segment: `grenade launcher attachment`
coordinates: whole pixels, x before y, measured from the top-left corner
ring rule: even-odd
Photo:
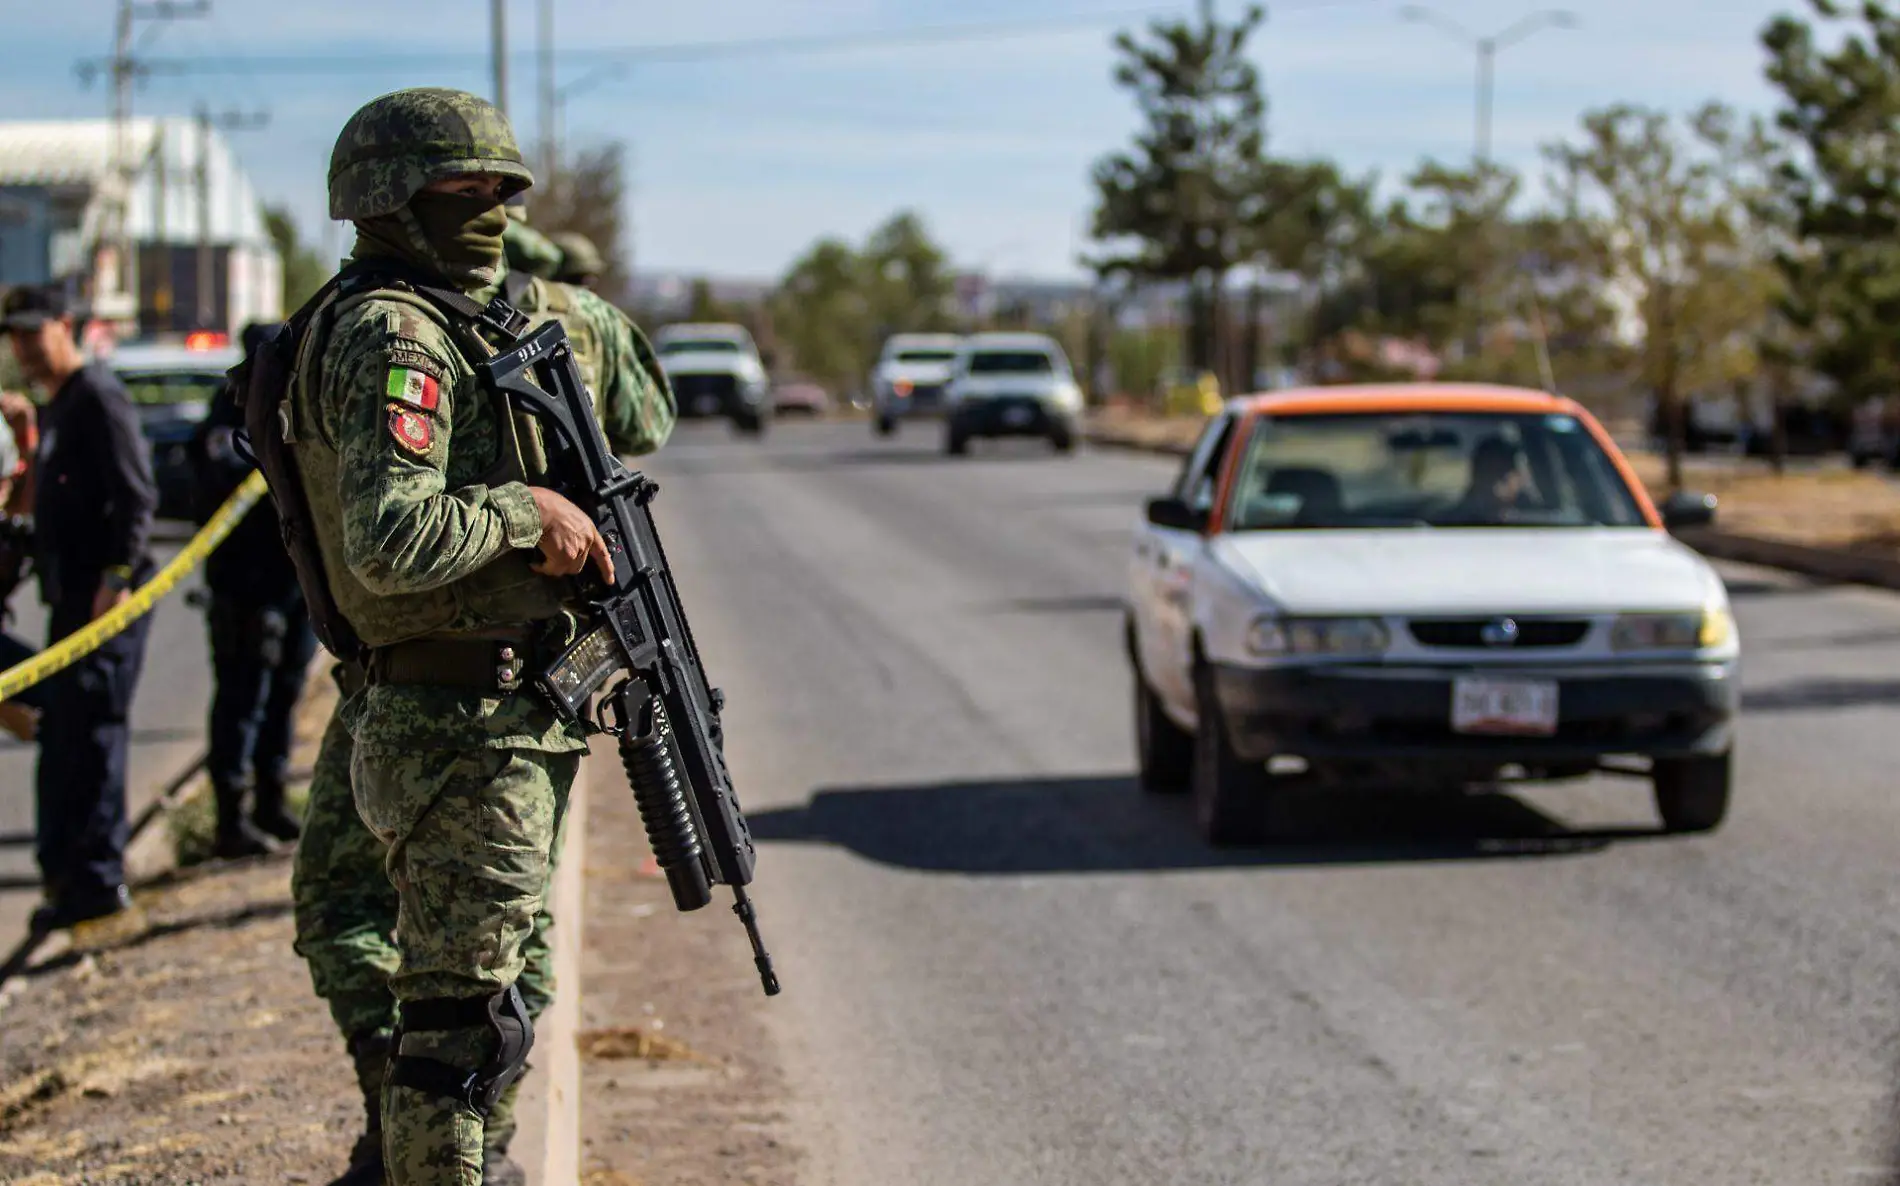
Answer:
[[[660,542],[649,505],[659,487],[641,472],[627,469],[608,447],[594,415],[593,402],[562,324],[551,320],[477,368],[482,384],[551,429],[550,470],[556,489],[592,517],[614,561],[614,580],[606,586],[591,565],[582,575],[590,611],[581,633],[537,678],[561,714],[613,735],[652,849],[680,911],[696,910],[711,902],[713,884],[731,885],[766,995],[778,995],[780,987],[745,888],[754,878],[755,849],[723,757],[720,715],[724,695],[709,684]],[[590,718],[587,707],[596,692],[605,692]]]

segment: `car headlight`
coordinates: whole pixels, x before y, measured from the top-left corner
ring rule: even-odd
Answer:
[[[1711,608],[1706,610],[1682,613],[1632,613],[1619,616],[1613,625],[1611,638],[1613,649],[1620,651],[1713,649],[1724,645],[1733,637],[1733,620],[1726,608]]]
[[[1260,657],[1363,656],[1382,654],[1390,644],[1389,632],[1383,622],[1375,618],[1286,618],[1275,616],[1262,616],[1254,621],[1248,630],[1247,643],[1249,651]]]

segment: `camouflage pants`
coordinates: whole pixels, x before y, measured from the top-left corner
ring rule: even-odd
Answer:
[[[352,739],[339,714],[334,712],[322,739],[309,790],[304,832],[295,854],[292,877],[297,952],[307,962],[316,994],[324,999],[345,1039],[390,1035],[397,1021],[396,997],[389,983],[400,963],[395,937],[399,908],[397,892],[386,873],[388,846],[362,822],[351,790]],[[544,896],[532,932],[521,942],[522,970],[517,983],[532,1016],[540,1017],[554,990],[550,949],[553,920]],[[491,1156],[505,1152],[514,1133],[519,1080],[503,1096],[488,1118],[483,1138]],[[380,1092],[383,1067],[380,1060],[358,1061],[357,1074],[366,1096]],[[565,832],[565,812],[557,824],[549,871],[557,863]],[[346,694],[355,690],[339,672]]]

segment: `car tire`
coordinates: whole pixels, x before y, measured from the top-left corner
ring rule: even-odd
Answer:
[[[960,456],[968,454],[969,438],[966,432],[959,426],[953,423],[946,426],[945,441],[945,451],[947,455]]]
[[[1715,830],[1724,820],[1729,806],[1732,776],[1731,752],[1717,755],[1655,760],[1652,774],[1655,802],[1665,830],[1674,833],[1701,833]]]
[[[1075,451],[1076,441],[1073,429],[1065,424],[1059,424],[1050,431],[1049,442],[1053,451],[1059,454],[1071,454]]]
[[[1160,701],[1137,668],[1134,673],[1134,700],[1139,784],[1144,791],[1156,794],[1181,794],[1189,789],[1194,767],[1194,735],[1175,724],[1162,707]]]
[[[733,423],[736,431],[747,436],[762,436],[765,432],[768,418],[757,409],[742,409],[734,414]]]
[[[897,424],[893,418],[885,416],[879,416],[875,423],[875,434],[880,437],[891,437],[897,432]]]
[[[1216,848],[1248,844],[1259,836],[1258,822],[1264,813],[1269,783],[1265,763],[1252,763],[1235,754],[1228,739],[1226,725],[1216,697],[1211,668],[1203,664],[1196,669],[1197,724],[1192,765],[1191,788],[1196,822],[1204,838]]]

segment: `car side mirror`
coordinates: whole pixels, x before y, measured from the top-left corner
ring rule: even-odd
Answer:
[[[1659,508],[1665,527],[1670,530],[1711,526],[1714,521],[1718,503],[1716,495],[1685,491],[1677,491],[1669,496]]]
[[[1208,522],[1208,512],[1193,507],[1184,500],[1171,496],[1151,498],[1146,505],[1146,516],[1149,523],[1158,527],[1199,533],[1206,529]]]

